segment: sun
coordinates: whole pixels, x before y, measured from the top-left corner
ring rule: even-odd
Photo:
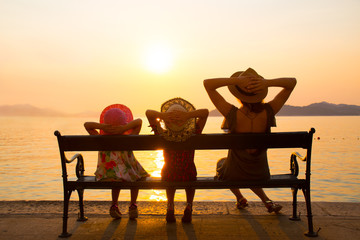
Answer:
[[[171,48],[168,46],[164,44],[157,44],[150,46],[147,50],[145,56],[145,65],[148,70],[153,72],[155,73],[162,74],[168,72],[172,68],[174,59],[174,54]]]

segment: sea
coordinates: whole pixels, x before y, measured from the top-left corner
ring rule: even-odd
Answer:
[[[14,117],[0,116],[0,200],[63,200],[62,176],[59,151],[54,131],[59,130],[62,135],[88,135],[82,124],[87,121],[97,121],[97,118],[63,117]],[[313,201],[340,202],[360,202],[360,116],[278,116],[277,121],[277,127],[273,128],[272,132],[305,131],[315,128],[313,143],[311,187],[311,197]],[[199,176],[214,176],[216,163],[218,159],[226,156],[227,150],[200,150],[195,152],[195,162]],[[270,170],[272,174],[289,173],[289,162],[291,153],[295,151],[305,156],[306,152],[302,149],[270,149],[268,153]],[[134,154],[146,170],[153,176],[159,176],[163,163],[162,150],[156,151],[138,151]],[[236,201],[230,190],[196,190],[195,201]],[[165,190],[140,190],[138,201],[166,201]],[[265,189],[268,196],[275,201],[292,201],[291,189],[277,188],[275,189]],[[85,174],[90,175],[94,174],[97,162],[97,152],[83,152],[85,163]],[[111,200],[110,190],[85,190],[85,200]],[[223,117],[209,117],[203,133],[222,133],[220,127]],[[249,200],[260,201],[250,189],[243,189],[243,193]],[[176,190],[175,201],[186,201],[185,190]],[[130,197],[129,190],[121,190],[119,201],[128,201]],[[140,134],[151,134],[146,118],[143,118],[143,126]],[[69,177],[75,177],[75,164],[69,164],[68,169]],[[305,163],[299,160],[300,176],[305,174]],[[73,192],[70,200],[77,200],[77,193]],[[299,202],[304,200],[301,191],[298,195]]]

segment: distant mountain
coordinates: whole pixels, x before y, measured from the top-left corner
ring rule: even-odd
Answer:
[[[307,106],[300,107],[298,106],[285,105],[276,116],[360,116],[360,106],[355,105],[337,104],[333,104],[325,102],[318,103],[314,103]],[[36,116],[59,117],[96,117],[99,115],[94,112],[85,112],[74,114],[69,114],[57,111],[50,109],[44,109],[35,107],[31,105],[25,104],[21,104],[17,105],[6,105],[0,106],[0,116]],[[211,111],[210,112],[209,116],[222,116],[216,109]]]
[[[25,104],[20,104],[18,105],[8,105],[0,106],[0,116],[47,116],[51,117],[56,116],[66,116],[66,114],[56,111],[49,109],[43,109],[35,107],[31,105]]]
[[[93,112],[84,112],[76,114],[68,114],[50,109],[46,109],[38,108],[28,104],[20,104],[16,105],[6,105],[0,106],[0,116],[35,116],[56,117],[92,117],[97,116],[99,115]]]
[[[307,106],[301,107],[299,107],[287,105],[284,106],[277,115],[282,116],[356,116],[360,115],[360,106],[353,105],[339,104],[333,104],[325,102],[322,102],[318,103],[314,103]]]
[[[278,116],[360,116],[360,106],[354,105],[339,104],[335,104],[324,102],[314,103],[307,106],[300,107],[298,106],[284,105],[284,106],[277,115]],[[222,116],[216,109],[211,111],[210,112],[210,116]]]

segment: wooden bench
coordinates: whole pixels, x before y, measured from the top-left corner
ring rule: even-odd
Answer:
[[[63,223],[63,231],[59,237],[68,237],[72,235],[67,232],[68,209],[71,193],[76,190],[78,192],[80,209],[78,221],[86,221],[87,219],[84,215],[84,208],[83,197],[85,189],[111,189],[115,188],[126,189],[136,188],[143,189],[165,189],[169,187],[174,187],[178,189],[183,189],[188,187],[192,187],[196,189],[214,189],[247,188],[259,187],[266,188],[291,188],[293,199],[293,211],[290,220],[299,220],[297,213],[297,193],[300,188],[304,195],[307,209],[308,229],[307,236],[313,237],[317,236],[317,232],[313,231],[310,190],[311,162],[312,141],[315,130],[313,128],[308,132],[284,132],[265,134],[261,133],[241,134],[203,134],[194,136],[185,142],[179,143],[166,141],[161,136],[147,135],[135,135],[119,136],[109,135],[105,136],[77,135],[66,135],[62,136],[59,131],[55,131],[58,140],[62,169],[64,196]],[[82,154],[76,153],[70,160],[65,156],[65,152],[98,151],[135,150],[184,149],[251,149],[253,148],[297,148],[306,149],[306,156],[302,157],[296,152],[290,154],[290,172],[286,174],[271,175],[270,180],[262,181],[224,181],[216,180],[212,177],[198,177],[196,181],[190,182],[167,182],[160,179],[151,177],[143,181],[131,182],[106,182],[96,181],[94,175],[88,176],[84,176],[84,160]],[[68,178],[67,164],[72,162],[77,159],[75,170],[77,178],[72,180]],[[305,174],[298,178],[299,170],[297,159],[306,162]]]

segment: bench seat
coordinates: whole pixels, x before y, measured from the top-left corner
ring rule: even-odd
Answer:
[[[259,187],[266,188],[280,188],[292,186],[297,187],[304,185],[306,179],[299,179],[298,177],[291,174],[280,174],[278,175],[271,175],[270,179],[266,181],[230,181],[214,180],[214,177],[198,177],[196,181],[188,182],[169,182],[163,181],[158,177],[149,177],[145,180],[141,180],[136,182],[124,182],[96,181],[95,176],[83,176],[79,178],[69,179],[68,182],[68,187],[74,190],[81,189],[110,189],[114,188],[127,189],[135,188],[144,189],[165,189],[171,187],[182,189],[192,187],[196,189],[218,189],[241,188]]]

